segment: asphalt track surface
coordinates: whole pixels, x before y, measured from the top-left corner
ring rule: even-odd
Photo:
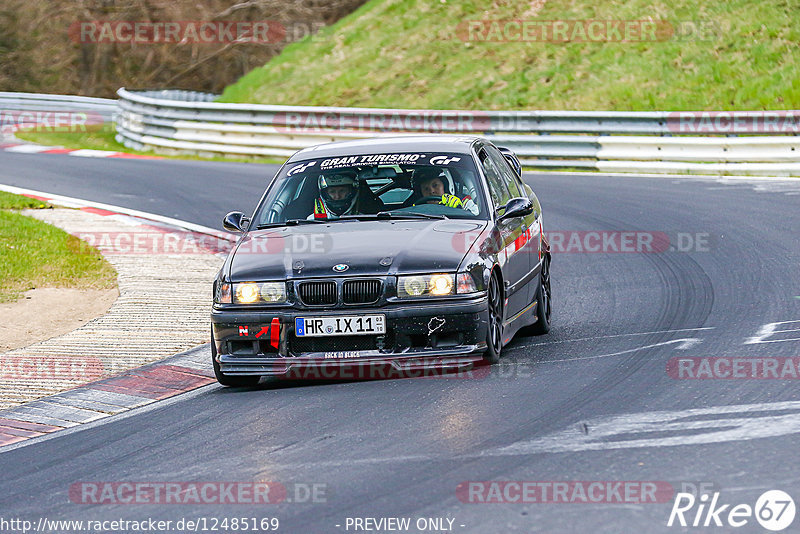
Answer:
[[[700,249],[654,253],[556,253],[552,264],[554,312],[551,334],[539,337],[517,337],[488,375],[477,377],[290,384],[248,389],[227,389],[213,385],[162,404],[0,452],[0,509],[4,518],[83,520],[278,517],[281,532],[354,532],[348,518],[409,517],[414,531],[417,518],[452,518],[452,532],[579,532],[764,531],[752,516],[741,529],[665,526],[674,501],[640,504],[613,502],[505,503],[464,503],[456,487],[469,481],[660,481],[678,491],[703,484],[720,493],[719,503],[753,505],[764,490],[779,489],[800,500],[797,446],[800,434],[800,388],[794,379],[682,380],[669,377],[665,365],[673,357],[799,357],[800,339],[800,321],[763,328],[765,324],[800,320],[800,181],[773,182],[566,175],[527,175],[544,208],[546,231],[664,231],[678,246],[678,232],[704,236]],[[119,205],[218,228],[225,211],[252,209],[276,166],[173,161],[97,160],[70,157],[0,153],[0,183]],[[124,482],[249,481],[275,481],[288,487],[289,500],[267,505],[79,504],[70,501],[69,486],[80,481]],[[302,484],[321,484],[317,502],[303,502]],[[685,514],[692,522],[697,506]]]

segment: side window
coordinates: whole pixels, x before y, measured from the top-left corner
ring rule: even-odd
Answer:
[[[509,176],[506,181],[509,188],[510,193],[512,198],[521,197],[527,197],[527,194],[522,192],[513,171],[509,171],[502,174]]]
[[[527,194],[522,192],[518,182],[518,178],[501,153],[493,147],[487,145],[486,150],[490,158],[499,170],[504,182],[508,189],[512,198],[521,197],[527,197]]]
[[[267,211],[263,211],[259,224],[285,221],[291,218],[303,218],[309,213],[308,204],[313,202],[312,198],[317,194],[316,180],[309,176],[298,175],[286,179]]]
[[[504,206],[510,200],[511,196],[499,169],[496,164],[488,154],[484,148],[479,154],[479,156],[484,172],[487,178],[490,193],[495,209]]]
[[[468,170],[462,170],[454,177],[454,181],[461,184],[461,189],[456,193],[460,196],[469,196],[473,199],[479,198],[479,194],[477,192],[477,184],[479,181],[474,171]]]

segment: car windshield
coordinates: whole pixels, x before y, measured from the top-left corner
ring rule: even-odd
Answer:
[[[388,153],[312,159],[292,163],[284,166],[269,188],[268,193],[257,209],[254,218],[255,228],[305,221],[362,221],[401,218],[425,220],[450,218],[487,219],[488,214],[479,176],[472,157],[466,154],[436,153]]]

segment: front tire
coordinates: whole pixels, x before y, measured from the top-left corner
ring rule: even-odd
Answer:
[[[242,387],[255,386],[259,382],[261,377],[249,375],[237,376],[224,375],[221,371],[217,358],[216,344],[213,337],[213,329],[212,332],[211,346],[212,358],[212,364],[215,377],[221,385],[229,387]]]
[[[494,364],[499,362],[501,352],[503,343],[503,302],[502,293],[500,289],[500,283],[497,276],[492,274],[490,278],[488,292],[488,310],[489,314],[487,338],[487,350],[484,355],[484,361],[490,364]]]

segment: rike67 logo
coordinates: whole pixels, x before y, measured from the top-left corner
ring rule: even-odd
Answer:
[[[763,493],[756,501],[754,506],[744,503],[734,504],[720,502],[720,492],[715,492],[710,496],[704,493],[698,497],[690,493],[677,493],[666,526],[671,527],[676,524],[682,527],[719,527],[738,528],[749,524],[754,517],[760,526],[770,531],[782,531],[789,527],[795,519],[796,509],[793,499],[786,493],[780,490],[770,490]]]

